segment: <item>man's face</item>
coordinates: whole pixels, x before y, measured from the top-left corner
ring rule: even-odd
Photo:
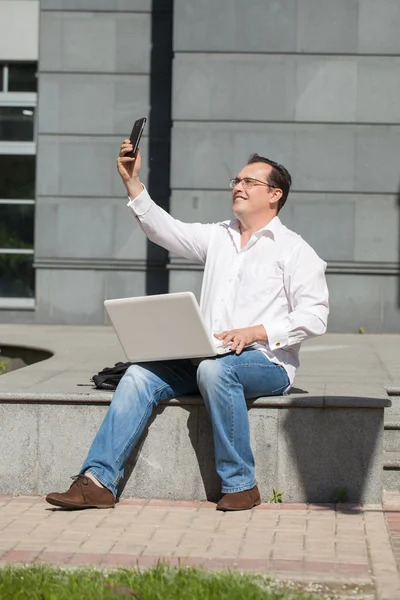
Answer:
[[[271,212],[276,212],[279,199],[282,191],[259,182],[268,183],[272,167],[265,163],[253,163],[244,167],[237,176],[238,179],[255,179],[259,180],[252,185],[246,184],[246,181],[242,181],[235,186],[232,191],[233,212],[238,218],[252,216],[262,218],[271,216]]]

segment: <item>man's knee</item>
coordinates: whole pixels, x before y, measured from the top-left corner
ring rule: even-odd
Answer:
[[[133,391],[138,390],[138,388],[146,388],[146,384],[149,376],[148,371],[139,364],[132,364],[126,371],[119,383],[118,388],[119,395],[121,395],[121,392],[128,394]]]
[[[228,382],[231,374],[231,370],[226,368],[221,360],[217,359],[205,359],[199,364],[197,372],[197,382],[200,389],[211,386],[215,386],[223,381]]]

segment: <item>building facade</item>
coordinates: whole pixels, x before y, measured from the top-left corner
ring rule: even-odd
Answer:
[[[186,290],[200,291],[202,270],[149,244],[126,206],[126,198],[114,164],[121,140],[128,135],[134,120],[145,115],[149,119],[141,146],[144,180],[155,200],[181,220],[207,222],[229,218],[231,198],[228,183],[254,151],[285,164],[293,177],[292,191],[280,216],[285,224],[302,235],[328,263],[327,274],[331,297],[330,332],[400,332],[399,238],[400,224],[400,36],[400,3],[396,0],[250,0],[245,3],[217,0],[0,0],[0,62],[3,70],[0,97],[0,230],[5,241],[0,250],[0,322],[99,324],[107,322],[102,301],[107,298]]]

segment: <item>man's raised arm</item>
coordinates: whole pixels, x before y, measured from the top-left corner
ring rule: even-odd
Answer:
[[[201,264],[205,263],[210,236],[214,225],[210,224],[190,223],[184,223],[174,218],[155,203],[150,197],[145,187],[140,180],[141,157],[139,150],[133,158],[124,155],[132,150],[131,142],[127,139],[122,142],[120,152],[117,161],[117,168],[128,194],[129,200],[128,206],[132,209],[143,231],[150,240],[175,254]]]

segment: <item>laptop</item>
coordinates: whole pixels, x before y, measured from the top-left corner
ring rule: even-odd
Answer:
[[[129,362],[140,362],[211,357],[230,352],[229,345],[225,346],[208,332],[194,294],[190,292],[182,292],[150,296],[105,300],[104,305],[126,356]]]

